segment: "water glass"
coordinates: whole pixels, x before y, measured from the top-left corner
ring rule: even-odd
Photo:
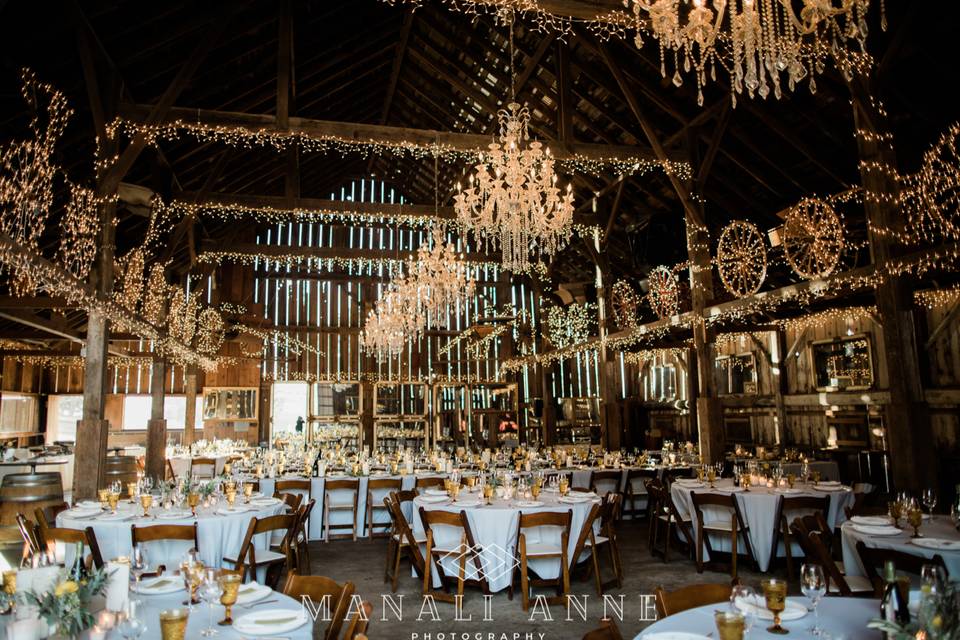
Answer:
[[[826,593],[827,589],[825,576],[822,568],[819,564],[806,563],[801,566],[801,591],[806,597],[810,599],[814,616],[814,626],[810,628],[810,632],[815,636],[822,635],[822,630],[819,626],[818,610],[817,608],[820,601]]]
[[[209,568],[204,571],[204,581],[200,591],[200,596],[208,605],[208,627],[200,632],[203,637],[210,637],[218,634],[218,630],[213,626],[213,610],[215,603],[218,603],[223,593],[220,583],[217,569]]]
[[[127,609],[124,613],[117,627],[118,632],[127,640],[134,640],[140,637],[147,630],[146,623],[139,611],[140,607],[140,600],[130,600],[127,605]]]

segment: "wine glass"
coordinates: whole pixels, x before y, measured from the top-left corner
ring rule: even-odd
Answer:
[[[771,634],[783,635],[789,633],[788,629],[781,626],[781,613],[786,609],[786,601],[787,583],[783,580],[773,578],[761,581],[766,607],[773,615],[773,625],[766,630]]]
[[[744,615],[744,636],[748,635],[756,619],[755,611],[756,597],[754,590],[750,587],[745,585],[738,584],[731,587],[730,606],[731,610],[739,612]],[[738,602],[744,603],[742,607],[737,605]]]
[[[204,581],[200,590],[200,596],[208,605],[208,627],[200,632],[203,637],[210,637],[218,634],[218,630],[213,627],[213,612],[214,604],[219,602],[223,592],[218,575],[218,570],[213,568],[207,568],[204,573]]]
[[[923,491],[922,498],[923,505],[927,508],[930,515],[931,521],[933,518],[933,510],[937,503],[937,493],[935,489],[931,488],[928,488]]]
[[[928,563],[922,565],[921,572],[921,590],[924,595],[932,593],[938,593],[946,581],[946,577],[943,568],[939,565]]]
[[[913,528],[914,532],[911,538],[916,538],[923,537],[919,533],[919,529],[922,524],[922,511],[917,507],[912,507],[907,513],[907,520],[909,525]]]
[[[131,560],[131,571],[135,580],[135,591],[139,593],[140,582],[144,573],[148,567],[148,558],[145,546],[142,542],[137,542],[132,549]]]
[[[814,616],[814,626],[809,630],[814,636],[818,636],[822,634],[822,630],[819,626],[818,610],[817,608],[820,601],[826,593],[826,579],[822,568],[819,564],[806,563],[801,566],[801,590],[804,595],[810,599]]]
[[[130,600],[127,605],[127,609],[122,616],[117,628],[122,637],[128,640],[134,640],[140,637],[147,629],[143,616],[139,614],[140,600]]]

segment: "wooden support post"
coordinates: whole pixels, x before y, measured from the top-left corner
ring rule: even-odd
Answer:
[[[786,332],[781,328],[777,328],[776,333],[777,358],[774,362],[771,357],[772,380],[776,411],[776,426],[779,442],[783,446],[791,444],[787,439],[788,430],[785,397],[789,392],[786,370],[787,355],[786,346]]]
[[[197,374],[197,369],[195,365],[188,365],[185,376],[185,391],[186,401],[184,430],[182,444],[189,445],[195,441],[196,437],[196,420]]]
[[[166,364],[162,358],[155,358],[152,364],[151,389],[151,418],[148,422],[147,431],[145,470],[147,476],[161,481],[165,476],[166,426],[164,415]]]
[[[886,274],[876,287],[877,308],[883,327],[882,336],[889,375],[890,402],[886,406],[885,422],[894,484],[898,489],[915,490],[936,485],[938,460],[930,454],[931,446],[935,449],[930,411],[924,398],[911,293],[904,276]],[[855,130],[864,134],[856,136],[860,159],[861,178],[864,191],[875,196],[863,199],[868,222],[870,247],[876,272],[884,274],[888,262],[895,257],[896,246],[888,234],[874,231],[900,228],[904,220],[898,202],[899,187],[895,178],[897,163],[885,114],[870,89],[869,79],[857,75],[849,83],[853,99]]]

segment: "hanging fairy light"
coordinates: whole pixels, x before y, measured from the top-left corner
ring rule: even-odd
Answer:
[[[558,188],[553,156],[539,141],[529,139],[528,127],[530,116],[529,109],[515,102],[513,63],[513,33],[511,24],[510,37],[510,104],[497,113],[500,127],[498,141],[492,142],[487,153],[481,155],[466,189],[458,185],[458,193],[454,198],[454,207],[459,223],[476,233],[481,243],[488,242],[500,245],[503,268],[516,272],[528,272],[531,267],[531,252],[549,257],[556,255],[570,240],[574,213],[572,187],[568,184],[565,190]]]

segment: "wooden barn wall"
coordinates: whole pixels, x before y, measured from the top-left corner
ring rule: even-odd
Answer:
[[[960,451],[960,315],[957,311],[960,299],[949,303],[935,305],[924,310],[926,332],[925,339],[918,345],[926,359],[930,380],[927,389],[927,398],[931,405],[931,416],[935,441],[940,449],[955,452]]]

